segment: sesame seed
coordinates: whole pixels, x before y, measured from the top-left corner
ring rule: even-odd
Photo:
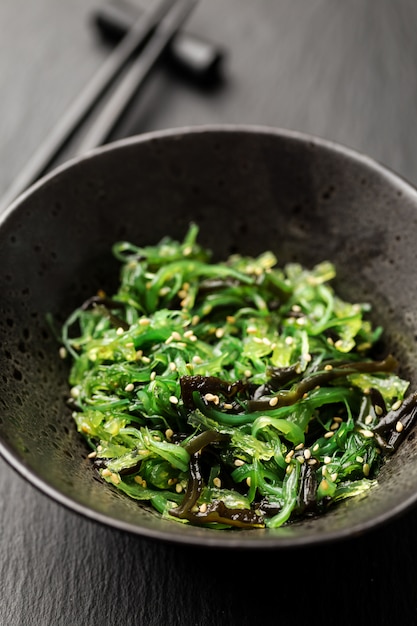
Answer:
[[[226,321],[231,324],[235,323],[236,319],[234,316],[229,315],[226,317]]]
[[[271,345],[271,341],[266,337],[265,336],[262,340],[262,343],[267,346],[270,346]]]
[[[150,380],[153,381],[155,380],[156,376],[156,371],[152,371],[150,375]]]
[[[287,336],[285,339],[286,346],[287,345],[292,345],[294,342],[294,340],[292,336]]]
[[[123,334],[124,333],[124,329],[122,327],[118,327],[116,331],[116,334],[119,336]]]
[[[202,358],[198,355],[194,355],[192,358],[193,363],[197,364],[201,364],[202,362]]]
[[[329,371],[331,371],[333,368],[334,367],[330,364],[326,364],[324,367],[324,370]]]
[[[70,392],[72,397],[74,398],[78,398],[80,394],[80,390],[79,387],[73,386],[75,387],[72,387]]]
[[[333,431],[329,431],[324,434],[324,438],[328,439],[332,437],[334,434],[334,432]]]
[[[192,246],[185,246],[183,250],[183,255],[185,256],[189,256],[192,252]]]
[[[193,336],[194,334],[192,330],[190,330],[192,329],[188,330],[184,333],[184,337],[187,338],[189,338]]]
[[[134,384],[133,383],[129,383],[125,386],[124,390],[127,392],[129,392],[133,391],[134,387]]]
[[[313,452],[317,452],[318,451],[320,446],[319,445],[317,442],[313,447],[312,450]]]
[[[371,431],[366,429],[362,429],[358,431],[366,438],[372,438],[374,435],[375,434]]]
[[[291,464],[287,466],[286,470],[286,474],[288,474],[288,475],[292,473],[293,469],[293,465]]]
[[[323,479],[320,484],[320,486],[323,491],[327,491],[329,488],[329,484],[327,480],[325,479]]]
[[[176,478],[169,478],[167,482],[168,485],[171,486],[177,483],[178,481],[178,479]]]
[[[292,311],[295,312],[301,312],[301,310],[302,310],[300,305],[294,304],[292,307]]]
[[[250,488],[251,484],[251,478],[249,475],[246,479],[246,483]]]
[[[170,291],[170,287],[166,286],[162,286],[159,291],[159,295],[163,297],[163,296],[168,295]]]
[[[335,416],[334,418],[333,416],[333,421],[339,423],[339,424],[343,422],[343,419],[341,417],[337,416]]]
[[[296,457],[297,461],[301,464],[302,464],[306,461],[305,460],[304,456],[300,455]]]
[[[144,355],[142,357],[142,362],[146,364],[149,364],[151,361],[152,360],[148,357]]]
[[[366,425],[370,425],[372,423],[373,419],[372,415],[367,415],[364,421],[364,422]]]
[[[177,367],[175,363],[174,362],[170,362],[169,365],[169,369],[172,371],[176,371],[177,369]]]
[[[169,400],[171,404],[178,404],[179,401],[177,397],[172,395],[172,396],[169,397]]]
[[[247,369],[246,369],[244,373],[244,375],[246,378],[250,378],[252,375],[252,374],[251,370]]]
[[[364,461],[363,457],[358,455],[357,457],[356,455],[356,461],[359,463],[363,463]]]
[[[333,422],[330,427],[330,430],[334,431],[338,429],[340,425],[338,422]]]
[[[207,503],[202,503],[199,507],[199,509],[200,513],[205,513],[207,510]]]
[[[264,343],[263,342],[262,338],[258,337],[254,337],[253,339],[254,343],[260,344]]]
[[[323,462],[326,464],[329,464],[331,461],[332,460],[330,456],[326,456],[323,458]]]
[[[312,458],[307,461],[308,465],[311,465],[312,466],[317,464],[317,459],[313,458]]]
[[[127,342],[125,345],[126,348],[133,348],[134,346],[134,342],[130,341],[131,342]]]
[[[296,447],[295,445],[295,450],[298,450],[296,451],[303,449],[304,447],[304,443],[300,442],[302,443],[299,443]]]
[[[368,463],[364,463],[363,468],[362,467],[364,476],[368,476],[370,472],[370,465]]]
[[[257,328],[253,326],[248,326],[247,329],[247,334],[256,334],[257,332]]]
[[[192,325],[194,325],[194,326],[198,324],[200,320],[200,317],[198,315],[194,315],[191,320]]]
[[[111,474],[110,478],[113,483],[114,484],[116,485],[120,483],[121,481],[120,477],[115,473],[111,473]]]
[[[217,328],[215,334],[216,338],[222,338],[224,336],[225,332],[224,328]]]
[[[401,421],[397,421],[396,426],[396,430],[398,433],[402,432],[404,427],[402,422]]]
[[[63,346],[62,345],[59,349],[59,355],[61,359],[65,359],[67,355],[67,351],[65,347]]]
[[[330,477],[333,483],[334,482],[337,480],[338,474],[339,473],[335,472],[333,473],[332,473]]]
[[[398,400],[392,405],[391,410],[396,411],[401,407],[402,403],[402,401],[400,400]]]
[[[241,459],[236,459],[234,460],[234,464],[236,467],[240,467],[244,465],[244,461]]]
[[[272,407],[277,405],[278,403],[278,397],[276,396],[272,398],[269,401],[269,405],[272,406]]]
[[[221,486],[221,479],[219,477],[215,477],[213,480],[213,483],[215,487],[220,488]]]
[[[179,332],[175,331],[174,330],[171,334],[173,340],[179,341],[181,340],[181,336]]]
[[[90,452],[87,456],[89,457],[87,458],[95,458],[97,456],[97,452],[95,451]]]
[[[229,403],[225,403],[224,402],[223,407],[225,410],[229,410],[233,409],[233,405]]]
[[[309,460],[311,457],[311,452],[309,448],[308,448],[304,450],[304,456],[306,460]]]
[[[208,402],[212,402],[217,405],[218,405],[220,401],[218,395],[210,393],[206,393],[204,396],[204,399]]]
[[[168,428],[165,432],[165,436],[167,439],[171,439],[174,433],[174,431],[170,428]]]
[[[375,405],[374,409],[377,416],[381,416],[383,414],[383,410],[381,406],[377,405]]]
[[[181,483],[177,483],[175,487],[175,489],[177,493],[181,493],[183,490],[183,485],[182,487]]]
[[[112,472],[107,468],[106,468],[102,470],[102,476],[108,477],[111,476]]]

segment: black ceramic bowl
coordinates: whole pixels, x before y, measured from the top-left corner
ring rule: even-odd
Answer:
[[[200,224],[200,242],[210,247],[219,259],[235,251],[252,255],[272,248],[282,264],[292,259],[308,265],[328,258],[336,264],[338,275],[337,289],[347,300],[372,302],[375,320],[385,328],[385,341],[402,364],[402,374],[411,380],[411,388],[417,388],[417,288],[414,278],[417,273],[417,191],[372,160],[340,146],[305,135],[268,128],[231,126],[187,129],[153,133],[113,144],[56,170],[25,193],[0,218],[0,370],[2,389],[0,396],[0,448],[3,455],[18,472],[57,501],[90,518],[144,536],[182,543],[224,547],[275,548],[323,542],[359,534],[401,513],[414,504],[417,496],[417,450],[413,432],[381,471],[378,485],[363,498],[346,501],[322,516],[274,530],[216,531],[163,520],[101,481],[88,460],[85,443],[77,433],[64,399],[67,389],[68,364],[59,358],[58,346],[46,320],[49,314],[60,320],[100,287],[109,292],[117,285],[118,268],[109,251],[114,240],[129,239],[141,245],[158,242],[166,234],[182,239],[190,220]]]

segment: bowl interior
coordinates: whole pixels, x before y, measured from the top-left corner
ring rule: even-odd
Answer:
[[[417,317],[415,310],[417,255],[414,243],[417,226],[417,194],[410,186],[369,159],[332,144],[295,133],[260,128],[224,127],[186,129],[156,133],[120,142],[57,170],[21,197],[3,217],[0,226],[0,373],[2,380],[0,423],[1,450],[7,461],[42,490],[74,510],[114,526],[155,538],[215,546],[277,547],[303,544],[356,534],[403,511],[415,500],[417,489],[416,445],[413,432],[382,470],[378,486],[362,499],[351,499],[322,516],[275,530],[219,532],[166,521],[102,482],[86,457],[87,447],[77,433],[66,403],[68,364],[59,358],[57,340],[47,320],[50,315],[60,324],[69,312],[100,288],[110,293],[117,283],[119,267],[109,252],[113,242],[125,238],[141,245],[157,243],[166,234],[182,239],[191,220],[200,226],[200,242],[212,249],[219,260],[236,251],[253,255],[272,248],[281,264],[293,259],[308,266],[327,258],[336,264],[338,276],[337,290],[349,300],[372,302],[374,320],[385,328],[385,342],[402,363],[402,373],[417,387],[416,347]]]

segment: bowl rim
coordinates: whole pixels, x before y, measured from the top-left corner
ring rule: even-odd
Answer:
[[[348,528],[290,537],[270,534],[260,536],[256,530],[252,537],[246,533],[243,539],[240,532],[232,533],[212,532],[203,538],[197,533],[172,533],[164,529],[142,527],[133,523],[127,522],[96,511],[64,494],[34,472],[16,451],[4,440],[0,438],[0,456],[23,478],[39,491],[69,510],[92,521],[145,538],[177,544],[198,546],[203,548],[274,549],[297,548],[327,543],[359,536],[370,530],[392,521],[402,515],[417,502],[417,491],[397,504],[391,509],[366,520],[360,521]],[[180,138],[186,135],[192,135],[212,133],[229,133],[258,134],[288,139],[323,149],[347,158],[382,176],[414,199],[417,205],[417,189],[402,176],[372,157],[344,144],[301,131],[265,125],[249,124],[230,124],[221,123],[183,126],[152,131],[116,140],[92,150],[87,153],[73,157],[50,171],[21,193],[0,213],[0,229],[7,218],[23,204],[25,200],[58,176],[82,162],[97,158],[102,154],[122,150],[127,147],[159,139]]]

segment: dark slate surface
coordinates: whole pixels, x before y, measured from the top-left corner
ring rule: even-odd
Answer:
[[[417,595],[415,565],[417,558],[417,514],[415,510],[373,532],[332,545],[293,551],[243,554],[166,545],[132,537],[81,518],[43,496],[0,460],[0,623],[10,626],[101,625],[176,625],[298,623],[318,617],[323,624],[417,624]],[[227,47],[228,55],[222,87],[205,91],[161,68],[155,73],[118,129],[118,136],[160,128],[215,122],[248,122],[302,130],[349,145],[385,163],[413,183],[417,183],[417,40],[415,33],[417,6],[412,0],[339,2],[328,0],[203,0],[190,20],[189,29]],[[110,49],[97,39],[90,25],[90,14],[100,1],[2,0],[0,7],[1,38],[0,43],[0,194],[7,188],[37,146],[106,57]]]

